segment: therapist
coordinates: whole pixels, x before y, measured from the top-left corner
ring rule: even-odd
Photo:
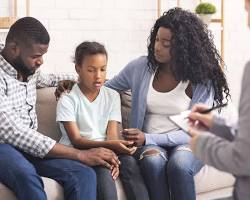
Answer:
[[[239,120],[237,126],[230,124],[225,120],[211,113],[205,114],[201,114],[200,112],[208,107],[204,105],[195,105],[189,117],[193,125],[189,130],[189,132],[192,136],[191,142],[191,147],[195,156],[202,160],[207,164],[213,166],[218,169],[233,174],[236,178],[233,195],[232,197],[225,199],[238,200],[250,200],[250,125],[250,62],[248,62],[245,68],[242,83],[241,95],[239,109]],[[248,14],[248,25],[250,29],[250,0],[245,0],[245,8]]]

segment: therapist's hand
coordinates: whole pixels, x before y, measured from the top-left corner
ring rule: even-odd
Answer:
[[[129,129],[124,129],[122,132],[122,134],[125,140],[133,141],[135,146],[141,146],[145,144],[145,135],[141,130],[134,128],[127,128]]]
[[[201,132],[194,128],[189,128],[189,130],[188,131],[191,136],[190,145],[191,150],[194,151],[197,139],[201,133]]]
[[[189,117],[191,127],[196,127],[194,128],[206,130],[211,128],[213,124],[213,116],[212,112],[205,114],[201,114],[200,112],[209,108],[207,105],[201,104],[196,104],[198,105],[194,105],[191,111],[191,112],[188,117]]]

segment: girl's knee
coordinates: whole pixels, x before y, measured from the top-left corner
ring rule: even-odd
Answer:
[[[138,168],[139,168],[137,160],[133,156],[127,155],[123,155],[119,157],[120,163],[121,161],[120,168],[122,170],[129,170],[129,171],[131,170],[132,171]]]
[[[113,182],[113,179],[111,174],[111,170],[105,167],[99,166],[95,167],[94,168],[96,174],[97,180],[99,182],[103,180],[103,181],[106,180],[104,181],[109,181]]]
[[[120,159],[121,163],[128,164],[126,163],[131,164],[137,163],[136,159],[132,156],[128,155],[122,155],[120,156],[119,157],[119,161]]]

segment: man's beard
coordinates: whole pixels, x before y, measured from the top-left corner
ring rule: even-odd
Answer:
[[[20,56],[18,56],[15,60],[14,58],[13,65],[14,67],[17,71],[26,76],[29,76],[34,74],[36,70],[32,69],[34,70],[29,69],[24,63]]]

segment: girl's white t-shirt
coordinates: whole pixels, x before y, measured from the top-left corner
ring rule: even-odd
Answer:
[[[81,91],[78,85],[76,83],[70,92],[70,93],[63,95],[59,100],[57,106],[57,112],[56,121],[59,122],[59,126],[62,133],[62,136],[59,143],[72,146],[65,129],[61,122],[66,121],[72,121],[76,123],[80,131],[80,135],[90,140],[102,141],[106,139],[106,131],[108,122],[112,120],[116,121],[121,122],[121,110],[120,95],[115,90],[102,86],[98,95],[94,101],[90,102],[87,98]]]

